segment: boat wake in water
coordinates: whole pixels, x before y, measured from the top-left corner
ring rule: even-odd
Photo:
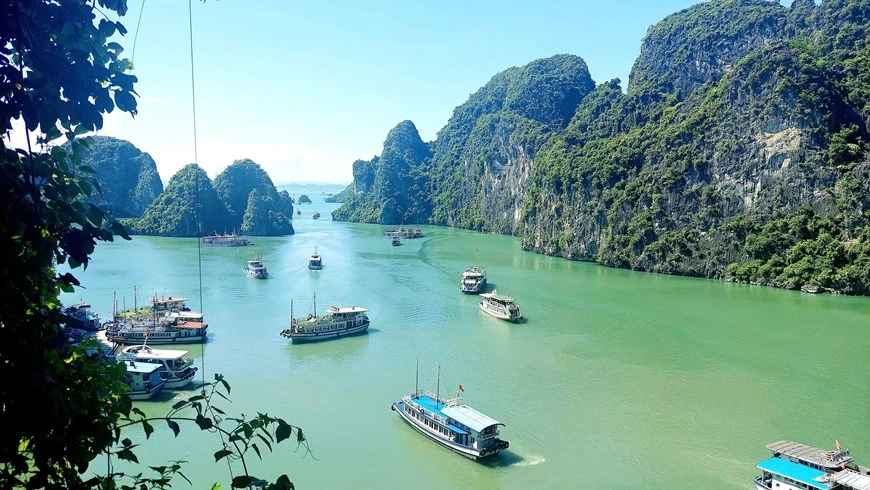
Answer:
[[[512,464],[511,466],[518,467],[535,466],[543,463],[547,460],[542,456],[538,456],[532,455],[534,456],[528,456],[523,458],[522,460]]]

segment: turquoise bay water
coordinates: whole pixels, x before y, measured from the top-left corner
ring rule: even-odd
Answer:
[[[87,271],[77,274],[87,288],[64,298],[68,304],[83,298],[108,318],[114,291],[132,307],[135,284],[140,304],[155,293],[192,298],[188,305],[205,313],[211,336],[204,346],[185,346],[196,358],[199,382],[222,372],[232,386],[231,403],[218,405],[231,414],[266,411],[303,428],[314,453],[307,455],[286,441],[260,461],[251,453],[251,474],[272,479],[287,472],[298,488],[750,488],[756,462],[768,457],[764,444],[786,438],[831,449],[836,438],[866,465],[870,457],[870,299],[823,296],[689,278],[638,273],[522,252],[516,238],[424,226],[425,237],[392,248],[381,226],[331,222],[329,212],[336,207],[311,196],[316,204],[299,206],[304,214],[295,218],[296,236],[253,239],[256,246],[228,249],[202,247],[202,298],[196,240],[144,237],[99,246]],[[390,410],[390,404],[413,390],[415,361],[420,360],[420,386],[434,391],[439,363],[442,393],[452,393],[462,383],[464,402],[505,423],[502,435],[512,446],[497,459],[482,464],[467,460],[423,438]],[[221,445],[217,437],[186,426],[177,440],[161,425],[139,451],[140,460],[152,466],[180,458],[189,461],[184,471],[198,489],[220,481],[227,489],[231,478],[225,462],[215,464],[212,454]],[[315,291],[319,313],[332,303],[370,308],[370,334],[321,343],[295,345],[278,335],[289,323],[291,299],[296,317],[310,313]],[[458,289],[462,269],[471,264],[486,266],[492,285],[516,298],[529,321],[514,325],[487,316],[477,308],[478,297],[462,295]],[[137,402],[137,407],[159,417],[176,401],[197,391],[168,392],[156,402]],[[243,263],[259,251],[272,276],[263,282],[246,276]],[[309,272],[306,260],[318,245],[325,269]],[[323,214],[319,221],[309,217],[315,208]]]

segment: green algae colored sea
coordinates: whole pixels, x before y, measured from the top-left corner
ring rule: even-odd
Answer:
[[[764,445],[784,438],[826,448],[837,438],[861,463],[870,459],[870,299],[817,295],[699,279],[638,273],[522,252],[516,238],[423,226],[424,237],[391,247],[380,226],[331,222],[329,213],[336,205],[317,202],[323,219],[295,219],[296,236],[256,239],[257,247],[270,266],[270,281],[251,280],[242,269],[251,252],[243,249],[202,247],[202,295],[200,299],[196,240],[146,237],[100,245],[88,270],[79,276],[87,288],[65,298],[70,305],[83,297],[104,317],[110,315],[113,291],[132,305],[134,284],[142,292],[187,296],[191,309],[202,310],[209,325],[209,343],[188,347],[206,381],[219,371],[230,381],[234,404],[220,407],[234,414],[267,411],[304,428],[314,454],[306,457],[285,443],[261,460],[249,461],[254,475],[270,479],[287,472],[298,488],[620,488],[752,488],[757,462],[769,456]],[[414,366],[420,358],[420,386],[436,386],[436,365],[441,364],[441,386],[450,391],[462,383],[464,401],[506,424],[500,431],[511,447],[486,463],[468,461],[420,436],[389,409],[414,383]],[[232,480],[224,463],[213,463],[219,440],[188,426],[177,440],[166,426],[159,428],[137,453],[144,464],[155,465],[178,459],[189,460],[184,471],[198,489]],[[314,344],[294,344],[278,334],[289,325],[291,299],[297,316],[305,314],[315,291],[319,305],[365,306],[372,324],[367,334]],[[517,299],[528,321],[513,325],[484,314],[477,306],[479,298],[461,294],[456,286],[466,266],[486,266],[490,286]],[[155,416],[165,413],[177,399],[198,393],[192,389],[167,393],[136,406]],[[307,268],[309,254],[316,245],[330,266],[314,273]]]

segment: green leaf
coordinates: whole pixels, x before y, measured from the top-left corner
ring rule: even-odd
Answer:
[[[213,428],[213,423],[212,419],[205,417],[201,414],[196,417],[195,422],[200,428],[202,430],[207,430]]]
[[[173,432],[175,436],[176,437],[177,437],[180,431],[180,429],[179,424],[172,420],[167,418],[166,420],[169,427]]]
[[[178,410],[188,404],[188,401],[184,400],[183,400],[177,402],[172,405],[172,410]]]
[[[124,438],[121,442],[121,444],[125,447],[129,447],[132,445],[132,441],[128,438]]]
[[[124,112],[128,112],[135,115],[136,113],[137,102],[133,95],[129,92],[121,90],[116,90],[114,93],[114,100],[117,107]]]
[[[233,454],[233,451],[227,450],[228,449],[224,449],[218,451],[214,453],[215,462],[217,462],[224,458]]]
[[[147,439],[151,437],[150,436],[154,431],[153,426],[152,428],[151,424],[144,420],[142,420],[142,426]]]
[[[251,485],[251,478],[246,475],[242,475],[233,478],[232,483],[232,488],[245,488]]]
[[[260,459],[262,460],[262,456],[258,447],[256,443],[252,443],[251,446],[254,450]]]
[[[289,438],[292,434],[292,426],[285,423],[280,423],[275,432],[276,442],[279,443]]]

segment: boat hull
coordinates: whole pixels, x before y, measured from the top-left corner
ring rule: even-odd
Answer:
[[[404,402],[396,402],[391,405],[391,409],[399,414],[404,421],[429,439],[469,459],[476,460],[487,458],[497,454],[502,450],[510,446],[507,441],[500,441],[504,445],[489,452],[484,452],[462,446],[440,438],[431,433],[420,425],[403,410]]]
[[[485,292],[487,283],[487,280],[483,280],[470,287],[469,287],[462,283],[460,285],[460,289],[462,293],[469,294],[479,294]]]
[[[764,484],[760,476],[755,478],[754,479],[754,483],[756,490],[769,490],[772,488],[771,487],[764,485]]]
[[[201,343],[205,342],[206,334],[191,335],[172,337],[162,337],[138,335],[133,335],[107,334],[107,339],[111,342],[128,345],[141,345],[146,343],[150,345],[188,344]]]
[[[331,332],[294,333],[285,334],[284,336],[289,338],[295,343],[320,342],[318,341],[329,340],[344,336],[358,335],[366,332],[370,325],[370,322],[366,322],[362,325],[342,330]]]
[[[514,317],[497,312],[489,309],[485,306],[483,302],[479,303],[479,308],[486,313],[496,318],[512,322],[518,322],[522,320],[523,316],[521,315]]]
[[[148,390],[143,390],[133,391],[127,392],[127,396],[132,400],[136,401],[147,400],[152,398],[160,392],[165,387],[165,383],[160,383],[160,384]]]

